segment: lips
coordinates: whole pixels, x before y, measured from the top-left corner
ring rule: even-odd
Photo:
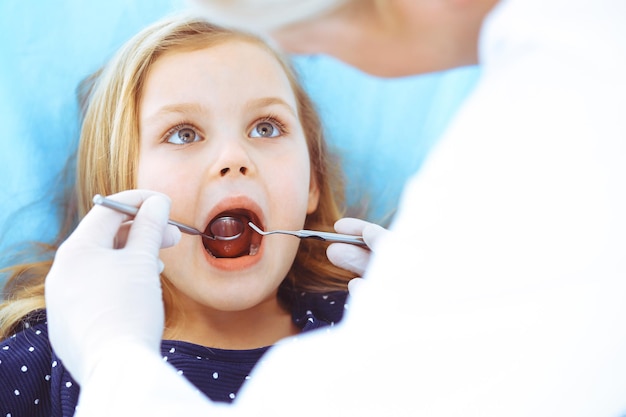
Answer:
[[[205,234],[213,236],[219,235],[229,237],[226,239],[221,238],[212,239],[204,238],[202,239],[205,250],[211,255],[216,258],[236,258],[256,255],[261,244],[262,236],[256,233],[248,226],[248,222],[252,221],[256,224],[260,223],[260,218],[253,210],[246,208],[234,208],[220,212],[210,220],[205,230]],[[234,233],[232,225],[237,223],[238,220],[241,224],[243,229],[238,237],[230,238]],[[229,222],[222,223],[224,226],[215,227],[215,225],[220,223],[215,221],[224,218],[231,218]],[[218,232],[222,230],[224,234]]]

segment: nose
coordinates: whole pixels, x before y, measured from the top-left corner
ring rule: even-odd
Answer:
[[[229,140],[218,150],[219,155],[215,165],[214,166],[219,177],[226,177],[238,175],[247,176],[251,174],[253,170],[253,162],[250,156],[249,150],[245,143],[235,140]]]

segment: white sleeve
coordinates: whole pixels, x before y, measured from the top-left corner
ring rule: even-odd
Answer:
[[[219,416],[232,415],[226,406],[211,402],[190,383],[181,376],[156,353],[146,348],[134,346],[121,346],[116,350],[112,350],[109,355],[101,360],[82,387],[75,417],[139,416],[143,415],[156,417],[163,416]]]
[[[483,79],[420,172],[408,185],[393,229],[395,235],[374,256],[369,275],[372,299],[356,299],[350,312],[380,325],[379,335],[400,359],[368,366],[387,382],[404,373],[411,388],[397,387],[376,391],[362,384],[364,396],[399,396],[411,410],[431,410],[428,415],[498,416],[617,416],[626,413],[626,302],[626,118],[626,1],[614,0],[513,0],[502,3],[487,21],[482,37]]]

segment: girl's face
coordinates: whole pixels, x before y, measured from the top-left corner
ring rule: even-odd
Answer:
[[[236,40],[199,50],[166,53],[155,62],[147,76],[139,108],[140,148],[137,188],[161,191],[172,198],[171,218],[205,231],[213,219],[223,214],[231,214],[252,221],[263,229],[302,229],[307,214],[317,209],[319,189],[310,180],[310,163],[306,140],[297,113],[297,104],[288,79],[281,66],[269,52],[252,43]],[[174,286],[187,316],[215,311],[244,311],[269,303],[276,303],[277,288],[292,265],[299,243],[298,238],[276,235],[261,238],[247,226],[241,240],[225,243],[205,241],[196,236],[183,235],[179,244],[160,253],[165,266],[165,273]]]

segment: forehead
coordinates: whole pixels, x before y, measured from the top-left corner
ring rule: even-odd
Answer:
[[[143,103],[157,99],[175,100],[180,96],[184,96],[186,100],[206,97],[208,92],[212,96],[218,96],[224,101],[231,101],[237,98],[245,99],[250,96],[268,95],[278,96],[295,105],[295,99],[290,80],[282,65],[274,55],[262,45],[239,39],[231,39],[204,48],[194,49],[183,49],[168,51],[155,60],[148,73],[141,94]]]

